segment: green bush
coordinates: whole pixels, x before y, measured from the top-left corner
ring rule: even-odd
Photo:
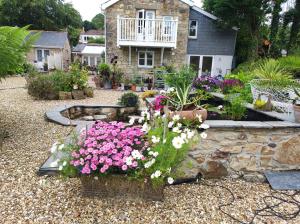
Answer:
[[[124,94],[123,94],[119,100],[119,103],[118,104],[122,106],[129,107],[137,107],[139,103],[139,99],[138,95],[137,95],[133,93],[126,93]]]
[[[43,75],[44,74],[39,74],[34,77],[30,78],[30,80],[28,84],[28,94],[32,96],[37,99],[50,100],[58,99],[58,91],[57,91],[52,78],[51,76]]]
[[[95,38],[97,39],[91,38],[89,39],[88,42],[89,43],[104,44],[105,44],[105,38],[101,37],[99,38]]]
[[[226,97],[229,102],[224,108],[225,113],[223,114],[227,117],[226,118],[233,120],[241,120],[245,115],[247,111],[247,109],[245,106],[245,101],[242,97],[237,94],[231,94],[233,95],[229,95]]]

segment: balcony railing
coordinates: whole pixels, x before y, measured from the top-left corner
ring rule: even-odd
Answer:
[[[118,17],[118,46],[135,46],[158,47],[163,47],[176,48],[178,23],[178,20],[149,19],[128,18],[124,18]]]

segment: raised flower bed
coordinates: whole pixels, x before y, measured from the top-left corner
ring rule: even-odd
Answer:
[[[58,161],[54,161],[59,164],[59,169],[62,175],[69,176],[76,176],[80,178],[82,183],[82,192],[84,196],[113,197],[120,196],[134,198],[141,198],[149,200],[163,200],[163,190],[166,183],[171,184],[180,172],[179,167],[181,163],[187,156],[187,154],[197,136],[197,132],[189,127],[180,122],[184,120],[178,116],[174,116],[171,120],[167,116],[162,116],[158,110],[153,116],[148,112],[144,111],[141,118],[137,121],[133,117],[130,121],[130,125],[126,125],[121,122],[108,122],[98,121],[87,130],[83,130],[74,143],[62,146],[54,145],[51,151],[54,153],[59,150],[63,152],[64,156]],[[207,137],[202,134],[199,136]]]

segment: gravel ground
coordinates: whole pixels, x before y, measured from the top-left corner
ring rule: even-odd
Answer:
[[[237,223],[217,209],[219,205],[230,202],[230,193],[222,188],[206,186],[202,184],[190,184],[167,187],[165,191],[165,202],[152,202],[130,201],[119,199],[104,200],[83,198],[80,194],[80,184],[77,179],[65,180],[58,177],[37,177],[36,172],[41,164],[49,155],[48,150],[53,142],[67,136],[71,131],[71,127],[64,127],[44,121],[44,113],[55,106],[69,104],[86,103],[113,104],[120,97],[120,92],[110,91],[96,91],[94,98],[82,101],[35,101],[28,96],[25,89],[9,89],[0,91],[0,128],[9,132],[9,137],[5,139],[3,146],[0,150],[0,223],[141,223],[201,223],[205,224],[224,223]],[[245,222],[251,219],[254,210],[264,207],[262,198],[270,194],[271,190],[267,184],[258,184],[248,183],[238,180],[220,180],[215,182],[211,181],[207,183],[221,185],[230,188],[237,199],[234,204],[222,209]],[[300,223],[299,215],[296,219],[287,222],[275,217],[256,218],[255,223],[279,224],[284,223]],[[26,82],[21,78],[10,78],[0,85],[8,88],[19,87]],[[294,207],[290,205],[284,205],[284,211],[294,211]]]

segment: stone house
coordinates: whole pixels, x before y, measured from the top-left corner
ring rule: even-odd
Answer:
[[[137,72],[143,74],[151,74],[154,68],[164,65],[172,65],[177,68],[187,64],[191,65],[197,70],[199,70],[199,75],[224,75],[230,71],[232,67],[237,32],[237,28],[227,29],[220,29],[215,22],[217,18],[194,5],[193,1],[187,0],[151,0],[147,1],[127,0],[109,0],[102,4],[106,21],[106,59],[109,63],[114,57],[118,57],[118,66],[127,74],[132,74]]]
[[[69,41],[67,32],[49,31],[31,31],[32,34],[39,32],[40,34],[39,38],[35,42],[32,47],[31,51],[27,55],[27,62],[34,65],[38,70],[43,70],[46,63],[49,69],[69,70],[68,69],[71,62],[71,49]]]

